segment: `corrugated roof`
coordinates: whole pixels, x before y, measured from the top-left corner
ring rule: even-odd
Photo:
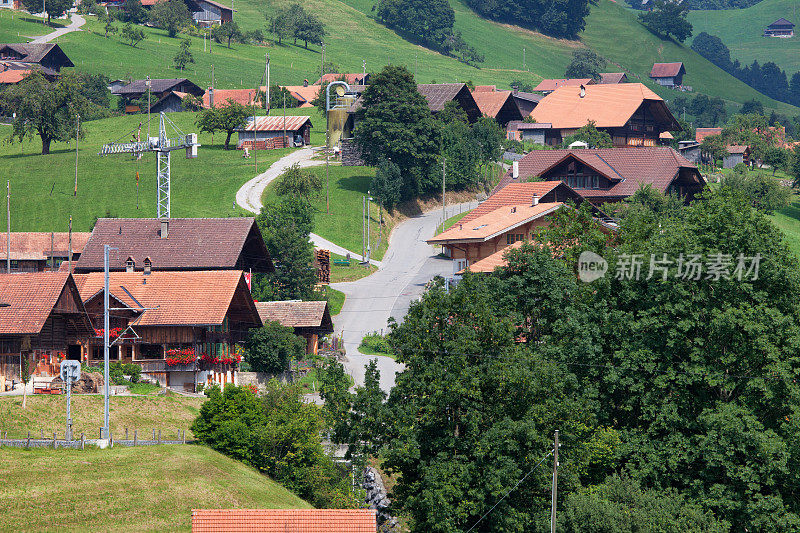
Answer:
[[[286,327],[329,327],[332,332],[330,316],[327,301],[284,301],[256,302],[256,307],[262,322],[275,321]]]
[[[256,124],[255,129],[258,131],[281,131],[285,130],[294,132],[300,130],[307,122],[310,123],[310,116],[295,116],[287,115],[286,117],[280,116],[259,116],[255,117]],[[251,117],[244,128],[238,129],[236,131],[253,131],[254,127],[252,117]]]
[[[562,186],[567,187],[560,181],[538,181],[540,182],[509,183],[500,188],[477,207],[466,215],[459,221],[463,223],[469,222],[501,207],[523,204],[530,204],[534,194],[541,198],[558,186]]]
[[[466,222],[461,220],[445,231],[426,241],[431,244],[451,242],[483,242],[550,213],[562,206],[562,202],[540,203],[534,206],[529,203],[500,207],[483,215]]]
[[[366,509],[192,509],[192,533],[251,533],[255,532],[266,533],[376,533],[376,510]]]
[[[581,85],[588,85],[593,83],[592,78],[583,78],[581,79],[544,79],[532,90],[537,91],[554,91],[561,87],[577,87]]]
[[[682,69],[685,73],[684,67],[682,62],[675,62],[671,63],[654,63],[650,75],[651,78],[674,77],[679,75]]]
[[[243,272],[238,270],[217,271],[200,271],[176,272],[154,271],[148,275],[141,272],[111,272],[109,282],[109,291],[117,300],[134,310],[146,308],[137,324],[143,326],[202,326],[221,325],[233,303],[238,290],[240,297],[237,301],[244,316],[239,317],[242,321],[260,327],[261,322],[245,282]],[[104,272],[95,272],[88,274],[76,274],[75,278],[80,292],[81,299],[85,302],[102,293],[104,282]]]
[[[660,97],[640,83],[589,85],[585,87],[585,97],[580,97],[581,89],[577,87],[561,87],[543,98],[531,114],[536,122],[553,124],[555,129],[576,129],[586,125],[590,121],[594,121],[596,126],[605,128],[616,127],[623,127],[642,104],[648,101],[663,107],[660,112],[663,129],[679,129],[677,123]]]
[[[44,260],[52,256],[51,251],[55,251],[56,257],[67,256],[69,247],[69,232],[11,232],[11,260]],[[92,234],[88,232],[72,232],[72,245],[73,253],[80,254]],[[0,259],[5,259],[7,239],[3,235],[0,239]]]
[[[72,285],[70,274],[62,272],[38,272],[36,273],[22,273],[0,274],[0,302],[11,305],[7,307],[0,307],[0,334],[9,335],[35,335],[39,333],[56,305],[61,294],[68,282]],[[76,317],[77,322],[83,321],[87,334],[91,331],[89,322],[82,304],[75,299],[75,304],[84,317]]]

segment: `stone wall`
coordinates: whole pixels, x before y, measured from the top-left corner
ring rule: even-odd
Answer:
[[[354,139],[341,139],[341,160],[342,166],[363,166],[364,162],[362,161],[360,152],[355,144]]]
[[[260,388],[266,386],[270,379],[274,378],[283,383],[291,382],[291,372],[286,372],[277,374],[273,374],[264,372],[240,372],[237,373],[238,385],[242,386],[251,385],[249,384],[255,385]]]

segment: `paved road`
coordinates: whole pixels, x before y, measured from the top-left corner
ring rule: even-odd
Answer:
[[[78,31],[86,22],[82,16],[74,12],[71,16],[71,22],[69,25],[45,35],[34,38],[31,42],[34,43],[47,43],[61,36],[71,32]]]
[[[336,334],[342,334],[349,361],[345,366],[358,386],[364,383],[364,365],[377,356],[364,356],[357,350],[363,336],[374,331],[386,331],[389,316],[401,322],[412,302],[420,297],[427,282],[437,275],[452,275],[452,261],[438,256],[438,250],[424,242],[434,234],[441,219],[441,209],[436,209],[398,224],[391,235],[389,248],[383,258],[382,265],[374,274],[353,282],[332,284],[331,286],[344,292],[347,297],[342,310],[334,319]],[[403,367],[388,357],[377,357],[381,376],[381,388],[388,392],[394,385],[396,372],[402,371]],[[448,216],[476,206],[476,202],[472,202],[448,207]]]

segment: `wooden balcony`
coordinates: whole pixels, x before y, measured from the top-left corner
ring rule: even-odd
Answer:
[[[154,359],[150,360],[134,360],[133,362],[141,366],[143,373],[159,373],[175,371],[195,371],[200,370],[198,363],[194,362],[186,364],[171,365],[166,365],[165,360],[161,359]]]

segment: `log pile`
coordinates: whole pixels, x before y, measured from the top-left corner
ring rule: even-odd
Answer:
[[[330,258],[330,250],[318,249],[316,250],[315,261],[317,270],[318,280],[321,283],[330,283],[330,271],[331,267]]]

